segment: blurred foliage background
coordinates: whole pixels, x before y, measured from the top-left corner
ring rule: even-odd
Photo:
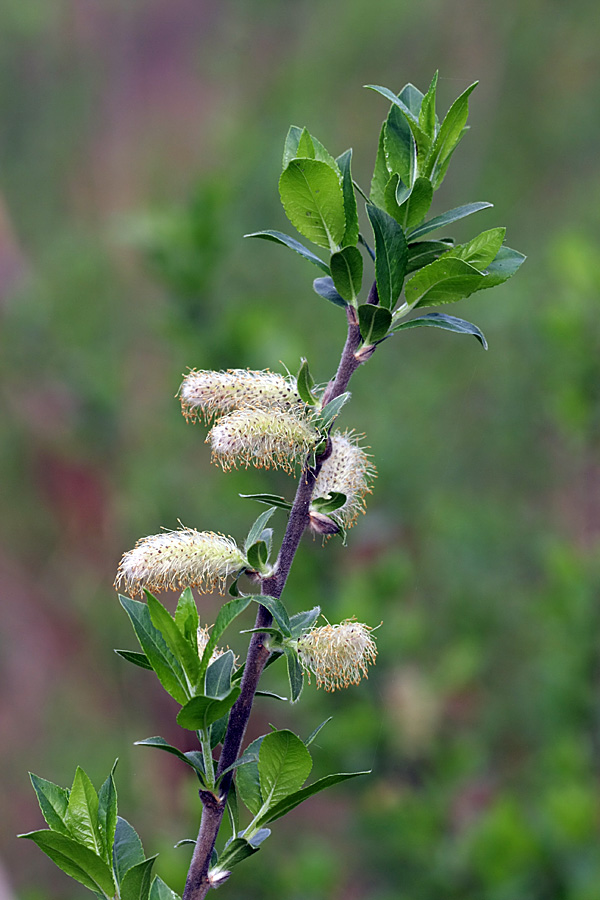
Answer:
[[[202,428],[185,424],[174,396],[186,367],[291,367],[305,354],[318,381],[330,377],[345,336],[344,314],[311,292],[312,266],[276,245],[242,241],[244,232],[287,226],[276,194],[282,143],[289,124],[306,125],[335,155],[353,145],[355,178],[368,186],[385,103],[362,84],[427,86],[437,67],[442,110],[475,78],[481,82],[471,101],[471,132],[457,151],[434,212],[477,199],[496,205],[454,229],[458,240],[494,225],[507,225],[507,243],[530,257],[515,280],[449,310],[481,325],[491,345],[487,355],[474,340],[423,328],[394,337],[358,372],[342,424],[365,432],[379,472],[368,513],[351,531],[348,549],[306,539],[285,595],[293,611],[320,602],[332,621],[352,614],[380,628],[378,665],[367,683],[332,697],[309,687],[298,710],[261,700],[250,738],[273,722],[306,735],[325,717],[334,717],[318,738],[318,774],[372,767],[373,775],[312,800],[281,822],[258,855],[243,865],[222,895],[247,900],[597,900],[600,889],[600,653],[599,646],[600,526],[599,131],[598,11],[593,0],[399,3],[395,0],[128,0],[6,0],[0,11],[0,289],[2,397],[0,579],[1,860],[0,899],[45,900],[85,896],[37,850],[13,835],[42,825],[26,770],[67,785],[80,762],[98,785],[119,755],[120,812],[137,827],[163,878],[181,892],[190,851],[172,844],[197,832],[199,809],[193,778],[174,759],[131,744],[157,732],[187,750],[192,737],[173,724],[174,705],[147,673],[129,668],[111,649],[135,644],[111,586],[119,556],[139,537],[182,522],[243,537],[259,510],[236,492],[292,492],[286,476],[249,470],[227,476],[211,466]],[[201,598],[204,620],[212,622],[220,598]]]

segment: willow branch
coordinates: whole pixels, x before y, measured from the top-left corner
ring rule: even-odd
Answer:
[[[201,792],[203,811],[199,833],[187,877],[183,900],[203,900],[211,886],[208,877],[211,856],[225,809],[227,796],[233,777],[233,770],[229,768],[238,758],[260,678],[270,654],[265,632],[257,631],[252,635],[242,678],[240,695],[232,708],[217,770],[217,778],[221,778],[217,795]],[[262,594],[280,599],[301,539],[309,523],[309,511],[315,484],[321,468],[331,450],[329,444],[327,450],[315,459],[315,466],[304,465],[273,574],[262,580]],[[322,401],[324,405],[344,393],[354,372],[364,360],[357,359],[355,355],[361,343],[361,337],[355,309],[349,306],[347,310],[348,327],[347,338],[334,379],[329,383]],[[272,623],[272,617],[265,607],[259,606],[255,624],[255,629],[267,629]]]

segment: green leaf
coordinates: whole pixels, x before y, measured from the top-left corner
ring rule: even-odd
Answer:
[[[384,142],[386,165],[390,174],[398,174],[401,180],[407,185],[412,186],[415,178],[417,166],[417,149],[411,128],[405,116],[396,106],[391,106],[386,123]]]
[[[242,756],[236,762],[236,786],[243,803],[253,815],[257,815],[263,804],[258,767],[258,757],[260,746],[265,737],[261,736],[251,743]]]
[[[331,275],[336,289],[343,299],[355,305],[362,284],[363,266],[363,260],[360,251],[354,246],[348,246],[332,255],[330,262]]]
[[[159,876],[155,876],[150,889],[149,900],[181,900],[181,898],[166,885]]]
[[[332,170],[341,175],[337,162],[320,141],[312,135],[311,135],[314,151],[314,158],[326,163]]]
[[[226,803],[226,809],[228,814],[232,835],[233,836],[237,835],[238,831],[240,830],[239,811],[235,781],[232,781],[228,793]]]
[[[379,93],[391,102],[393,107],[397,107],[409,118],[415,119],[416,118],[414,114],[400,97],[391,90],[389,88],[377,85],[370,84],[368,85],[364,85],[365,88],[373,90]]]
[[[116,788],[114,780],[114,772],[117,764],[116,760],[110,774],[102,785],[98,794],[98,827],[102,841],[103,855],[109,866],[112,866],[112,856],[116,825],[117,817],[117,797]]]
[[[264,841],[264,840],[270,836],[271,830],[267,828],[262,828],[252,834],[248,839],[249,843],[254,847],[258,848]]]
[[[387,122],[392,123],[391,130],[398,130],[403,137],[394,150],[391,146],[386,148],[386,160],[388,171],[393,174],[398,172],[405,183],[412,184],[417,170],[417,159],[425,161],[431,147],[431,137],[419,126],[418,111],[423,94],[410,83],[397,95],[387,88],[374,85],[365,85],[381,94],[392,103]],[[412,147],[408,137],[408,131],[412,137]],[[402,148],[402,142],[406,144],[403,152]],[[404,163],[401,159],[405,155]],[[403,125],[400,120],[405,120]]]
[[[326,515],[344,506],[347,500],[347,495],[341,492],[332,491],[325,497],[313,497],[310,508]]]
[[[398,99],[404,103],[410,114],[411,118],[418,119],[419,114],[424,96],[422,92],[411,83],[406,84],[398,94]]]
[[[386,186],[384,193],[384,209],[401,225],[401,217],[399,203],[403,201],[406,197],[410,196],[410,188],[407,188],[403,181],[400,180],[398,175],[396,174],[391,177]],[[397,194],[401,196],[399,200]]]
[[[69,791],[32,773],[29,773],[31,782],[36,793],[40,808],[45,820],[52,830],[66,835],[70,832],[64,821],[68,805]]]
[[[207,669],[212,655],[222,634],[235,618],[245,610],[252,600],[251,596],[241,596],[226,603],[222,606],[219,612],[208,641],[203,653],[200,669],[199,682],[203,678]]]
[[[486,268],[485,273],[486,276],[479,290],[493,287],[502,284],[515,274],[527,257],[518,252],[507,247],[503,246],[499,251],[493,262]]]
[[[421,237],[439,228],[444,227],[469,215],[476,212],[487,208],[491,208],[493,204],[486,202],[474,202],[455,208],[429,220],[418,226],[411,231],[408,236],[411,243]]]
[[[307,129],[303,127],[298,143],[297,149],[294,158],[308,158],[315,159],[315,150],[311,136]]]
[[[396,198],[399,205],[399,217],[396,217],[398,222],[406,229],[411,229],[418,225],[424,218],[430,208],[433,196],[433,187],[429,179],[420,176],[415,181],[411,192],[407,199],[400,203],[400,198]]]
[[[140,652],[134,651],[116,649],[113,651],[127,661],[141,668],[148,670],[153,671],[153,667],[150,663],[146,654]]]
[[[396,331],[425,326],[434,327],[458,333],[471,335],[475,336],[486,350],[488,349],[487,342],[483,333],[477,326],[462,319],[439,313],[432,313],[425,316],[412,319],[401,323],[396,326],[391,330]]]
[[[432,148],[423,173],[431,178],[435,190],[440,186],[445,171],[444,164],[447,159],[454,150],[464,133],[463,130],[468,117],[468,98],[479,82],[475,82],[471,85],[455,100],[444,119]]]
[[[194,751],[183,752],[171,745],[163,738],[159,736],[155,736],[140,741],[136,741],[134,745],[141,746],[146,746],[160,749],[175,756],[195,770],[199,775],[204,776],[204,766],[201,757],[201,753]]]
[[[346,228],[341,173],[335,171],[326,163],[319,160],[292,160],[282,174],[279,183],[280,196],[286,215],[299,232],[319,246],[335,251],[342,241]]]
[[[370,771],[350,773],[342,773],[326,776],[294,793],[287,796],[278,803],[267,810],[255,823],[255,827],[261,827],[283,816],[310,797],[321,791],[338,783],[363,775],[370,774]]]
[[[462,260],[448,256],[444,256],[422,269],[407,282],[405,290],[406,301],[410,306],[417,307],[437,305],[455,302],[468,296],[476,290],[486,277],[474,267]]]
[[[152,623],[149,610],[146,604],[119,594],[119,600],[128,615],[141,646],[161,683],[164,688],[175,700],[181,704],[185,703],[187,698],[187,687],[182,666],[168,648],[162,636]]]
[[[436,241],[419,241],[408,245],[408,252],[407,275],[429,264],[439,257],[448,250],[452,248],[453,244],[451,239]]]
[[[118,816],[113,847],[113,861],[115,873],[120,884],[121,883],[127,871],[134,866],[144,861],[144,854],[141,841],[134,828],[122,817]]]
[[[380,304],[389,309],[393,308],[401,292],[405,274],[408,255],[408,250],[405,236],[401,227],[389,214],[375,206],[367,204],[367,212],[374,231],[376,255],[375,266],[376,280]]]
[[[310,629],[319,616],[321,612],[320,606],[315,606],[313,609],[295,614],[290,618],[291,634],[294,639],[298,638],[304,633]]]
[[[210,743],[211,749],[213,749],[223,742],[227,729],[229,718],[227,714],[211,725],[210,732]]]
[[[263,606],[270,612],[283,634],[288,637],[291,635],[290,626],[290,621],[286,610],[281,601],[276,598],[270,596],[259,594],[253,594],[251,599]]]
[[[327,276],[317,278],[313,282],[313,288],[316,293],[338,306],[346,307],[347,305],[346,301],[342,298],[336,290],[332,278]]]
[[[182,633],[166,608],[149,591],[145,591],[152,624],[163,637],[170,651],[181,665],[191,684],[196,686],[199,670],[199,663],[196,632],[193,636],[193,642]]]
[[[176,720],[180,726],[192,731],[205,730],[229,711],[236,701],[240,693],[240,687],[236,685],[227,696],[221,699],[213,699],[206,696],[195,696],[185,704],[178,714]]]
[[[288,698],[282,695],[269,691],[257,690],[255,694],[256,697],[260,696],[287,702]]]
[[[291,701],[293,703],[297,702],[302,692],[304,681],[304,676],[303,669],[298,657],[298,654],[292,647],[286,646],[284,651],[286,657],[288,678],[290,687]]]
[[[259,515],[250,529],[244,544],[244,548],[245,552],[248,552],[249,548],[259,540],[262,532],[273,515],[276,510],[275,505]]]
[[[424,96],[419,113],[419,125],[424,132],[429,135],[432,140],[435,139],[437,125],[436,120],[436,93],[438,77],[438,73],[436,70],[426,95]]]
[[[292,125],[289,129],[284,144],[284,148],[282,164],[282,169],[285,169],[292,159],[296,158],[300,139],[304,129]]]
[[[351,172],[352,149],[348,149],[335,160],[342,174],[342,186],[344,201],[344,209],[346,221],[346,229],[342,241],[344,247],[351,246],[355,246],[358,240],[359,226],[356,199]]]
[[[269,555],[266,541],[260,540],[251,545],[246,552],[248,562],[251,568],[259,572],[263,572],[264,568],[267,564]]]
[[[184,590],[179,599],[175,612],[175,624],[179,630],[192,645],[196,642],[197,647],[197,632],[199,624],[198,612],[191,588],[188,587]]]
[[[319,414],[319,423],[322,429],[328,429],[343,407],[351,397],[351,392],[346,392],[337,396],[323,407]]]
[[[392,315],[389,309],[379,306],[375,306],[371,304],[365,304],[358,307],[358,312],[361,335],[366,346],[373,344],[386,336],[392,323]]]
[[[328,265],[310,250],[294,238],[276,230],[265,230],[259,232],[244,234],[244,238],[259,238],[281,244],[294,251],[321,269],[328,274],[330,270]]]
[[[292,503],[277,495],[265,493],[253,494],[241,494],[240,492],[239,496],[246,499],[252,499],[265,504],[288,510],[292,509]]]
[[[329,717],[325,720],[313,730],[307,739],[306,738],[305,745],[308,747],[315,739],[323,728],[325,726],[331,721],[333,717]]]
[[[115,891],[115,887],[111,870],[104,861],[86,846],[82,845],[72,838],[52,830],[40,830],[18,836],[34,841],[40,848],[60,869],[95,893],[107,898],[113,898]]]
[[[293,732],[286,730],[275,731],[265,736],[260,747],[258,764],[263,806],[268,809],[299,789],[304,783],[312,768],[312,759],[304,743]]]
[[[231,869],[240,862],[257,852],[259,848],[250,844],[250,842],[244,838],[236,837],[225,847],[217,865],[211,874],[214,875],[216,870],[224,870]]]
[[[120,886],[120,900],[148,900],[151,885],[152,869],[157,856],[156,855],[139,863],[128,870],[123,879]]]
[[[216,699],[221,700],[228,696],[231,690],[231,679],[235,658],[233,651],[228,650],[212,662],[209,666],[206,673],[206,696]]]
[[[447,255],[464,260],[482,272],[496,257],[502,245],[506,230],[500,226],[481,233],[466,244],[458,245],[447,252]]]
[[[312,391],[314,384],[314,380],[310,372],[308,363],[306,359],[302,357],[301,365],[296,378],[296,386],[298,393],[303,401],[312,406],[317,405],[317,400]]]
[[[64,819],[65,824],[72,835],[77,837],[78,842],[91,849],[98,857],[102,855],[103,846],[98,825],[98,795],[89,778],[82,768],[78,766],[74,778]]]
[[[375,164],[370,190],[370,198],[373,204],[380,208],[384,208],[385,204],[384,192],[390,176],[386,165],[385,148],[384,142],[385,138],[386,123],[384,122],[381,127]]]

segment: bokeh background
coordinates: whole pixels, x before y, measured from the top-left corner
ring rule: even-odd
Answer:
[[[596,900],[600,894],[600,582],[599,73],[597,4],[592,0],[454,0],[320,0],[5,0],[0,11],[0,287],[2,404],[0,561],[1,899],[68,900],[87,894],[16,833],[42,827],[27,770],[68,785],[79,762],[99,785],[117,755],[120,812],[140,830],[148,854],[160,852],[156,872],[181,892],[190,851],[172,844],[196,833],[199,811],[194,779],[167,755],[132,744],[156,733],[189,750],[191,736],[173,725],[175,706],[146,673],[128,666],[111,649],[136,645],[111,585],[120,554],[143,535],[183,523],[243,537],[259,509],[237,492],[293,492],[287,477],[254,470],[225,475],[210,465],[202,427],[184,424],[175,395],[186,367],[296,367],[305,354],[318,380],[329,378],[344,338],[344,314],[311,292],[312,266],[278,246],[241,240],[244,232],[287,226],[276,195],[282,143],[289,124],[307,125],[336,155],[353,145],[355,177],[368,185],[386,102],[361,85],[427,86],[437,67],[442,111],[474,79],[469,133],[456,155],[434,210],[485,199],[496,205],[453,229],[460,240],[494,225],[507,225],[507,243],[530,257],[516,279],[450,310],[481,325],[491,344],[487,355],[473,339],[425,329],[391,339],[356,376],[343,424],[365,433],[379,471],[368,513],[351,532],[348,548],[306,540],[286,592],[292,611],[321,603],[331,621],[355,614],[379,629],[379,663],[367,683],[332,697],[309,687],[298,709],[260,700],[251,737],[274,723],[306,735],[326,717],[334,716],[317,740],[315,775],[373,767],[373,775],[322,795],[291,814],[221,892],[234,900]],[[212,621],[220,598],[204,597],[199,608]],[[270,685],[283,688],[282,674],[272,668]]]

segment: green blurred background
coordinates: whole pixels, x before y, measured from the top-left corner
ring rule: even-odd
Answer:
[[[370,0],[5,0],[0,13],[0,287],[2,403],[0,564],[1,900],[54,900],[86,896],[34,847],[13,834],[42,826],[26,770],[66,785],[79,762],[99,785],[117,755],[120,812],[139,829],[148,854],[160,851],[156,872],[181,892],[190,851],[172,844],[196,833],[199,810],[193,778],[172,758],[131,744],[156,733],[189,750],[191,737],[173,724],[174,705],[147,673],[128,667],[111,649],[135,644],[111,586],[118,559],[142,535],[183,524],[243,536],[259,509],[236,492],[293,491],[286,476],[250,470],[227,475],[210,466],[203,428],[184,424],[174,397],[186,367],[291,367],[307,354],[317,380],[329,378],[344,338],[344,314],[311,292],[312,266],[278,246],[241,240],[243,233],[266,228],[288,229],[276,194],[282,143],[289,124],[307,125],[336,155],[353,145],[355,177],[367,186],[386,103],[362,84],[427,86],[437,67],[442,111],[475,78],[481,82],[471,100],[471,131],[455,156],[434,212],[477,199],[496,205],[453,229],[458,240],[495,225],[507,225],[507,243],[530,257],[516,279],[450,310],[482,326],[492,348],[486,355],[475,340],[423,328],[391,339],[357,374],[342,424],[366,433],[379,473],[368,512],[352,530],[348,548],[306,540],[286,592],[292,611],[320,603],[332,621],[351,615],[381,627],[379,663],[367,683],[332,697],[309,687],[298,709],[259,700],[251,737],[273,722],[306,735],[329,714],[334,717],[317,741],[315,774],[373,767],[373,775],[314,799],[280,822],[258,855],[243,865],[221,894],[236,900],[596,900],[600,895],[600,613],[600,330],[598,325],[599,75],[597,4],[591,0],[420,1]],[[219,598],[200,598],[204,620],[213,621]],[[274,666],[269,684],[284,687]]]

